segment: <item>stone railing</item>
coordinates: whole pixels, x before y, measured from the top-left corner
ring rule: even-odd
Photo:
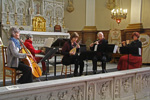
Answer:
[[[0,87],[0,100],[150,100],[150,73],[150,67],[145,67],[147,68],[142,68],[130,70],[113,72],[110,73],[93,75],[77,77],[62,79],[48,81],[38,82],[27,84],[13,85],[9,87],[8,86],[4,87]]]

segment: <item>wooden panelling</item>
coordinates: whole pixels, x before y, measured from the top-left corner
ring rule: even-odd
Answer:
[[[86,31],[88,32],[84,31],[69,31],[70,35],[71,34],[74,32],[76,32],[80,35],[79,40],[82,40],[82,43],[85,44],[89,45],[89,43],[95,41],[97,38],[97,33],[99,32],[103,32],[106,40],[108,40],[109,30],[97,30],[99,31],[94,32],[96,31],[91,32],[93,31],[88,31],[90,32]],[[148,29],[127,29],[121,30],[121,35],[122,41],[128,40],[129,38],[129,40],[133,38],[131,37],[133,32],[139,32],[141,34],[148,34],[150,37],[150,28],[146,28]]]

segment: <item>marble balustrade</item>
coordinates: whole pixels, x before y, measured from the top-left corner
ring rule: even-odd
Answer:
[[[9,87],[0,87],[0,100],[150,100],[150,72],[149,74],[150,70],[149,66],[144,68],[142,68],[130,70],[120,71],[102,74],[91,75],[78,77],[69,78],[54,80],[38,82],[26,84],[22,84],[16,85],[14,90],[10,90],[6,89]]]

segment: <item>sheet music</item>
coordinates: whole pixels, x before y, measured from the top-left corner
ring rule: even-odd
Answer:
[[[139,49],[139,55],[141,55],[141,48],[137,48]]]
[[[53,42],[54,38],[48,38],[45,40],[44,47],[49,47],[50,48]]]
[[[98,51],[97,50],[98,45],[95,45],[94,50],[94,51]]]
[[[116,53],[118,48],[118,45],[115,45],[114,48],[113,53]]]

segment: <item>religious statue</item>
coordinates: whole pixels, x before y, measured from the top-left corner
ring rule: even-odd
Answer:
[[[40,5],[41,4],[37,3],[36,8],[36,14],[40,14]]]

